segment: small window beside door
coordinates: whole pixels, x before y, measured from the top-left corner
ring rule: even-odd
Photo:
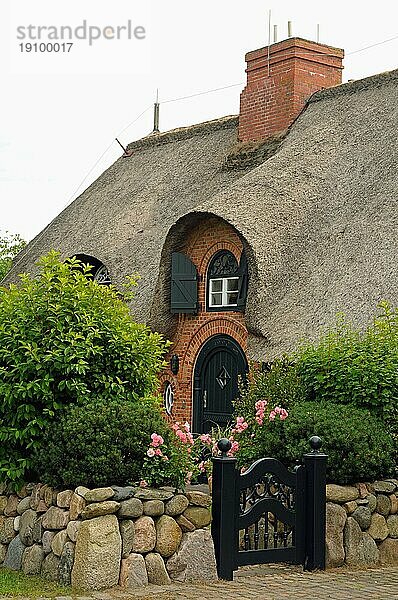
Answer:
[[[209,265],[207,277],[207,311],[233,310],[237,311],[244,310],[247,292],[247,264],[245,256],[243,252],[239,263],[234,255],[230,251],[224,250],[217,253],[212,259]]]

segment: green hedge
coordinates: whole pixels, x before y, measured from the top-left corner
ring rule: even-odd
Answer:
[[[254,438],[245,432],[241,434],[240,443],[239,461],[241,465],[247,465],[259,458],[267,456],[276,457],[289,467],[293,467],[301,459],[303,454],[310,451],[308,440],[313,435],[319,435],[323,441],[322,449],[328,456],[327,478],[329,482],[344,484],[350,482],[374,480],[394,475],[394,447],[391,435],[387,432],[383,421],[368,410],[350,405],[342,405],[330,402],[299,402],[290,408],[288,419],[281,421],[267,422],[254,428]]]
[[[340,483],[363,479],[370,479],[394,474],[394,468],[398,463],[398,309],[391,308],[388,303],[382,302],[378,308],[379,315],[365,330],[357,330],[342,317],[337,320],[336,326],[327,331],[314,343],[303,343],[294,353],[275,360],[269,373],[252,369],[248,387],[242,387],[241,396],[235,406],[235,416],[243,415],[249,422],[257,400],[267,400],[269,408],[278,405],[288,409],[290,415],[283,424],[277,420],[258,430],[252,439],[247,432],[243,437],[239,458],[243,465],[266,454],[278,456],[291,466],[308,448],[308,438],[314,434],[323,437],[329,459],[328,478]]]
[[[117,400],[98,399],[90,401],[84,405],[70,405],[63,410],[59,418],[46,428],[42,441],[35,451],[32,462],[32,467],[41,480],[57,487],[73,487],[83,484],[89,487],[100,487],[112,484],[125,485],[139,481],[143,476],[143,466],[147,450],[151,440],[150,435],[155,432],[162,436],[165,440],[170,441],[172,432],[162,415],[158,401],[154,398],[148,398],[139,402],[121,402]]]
[[[393,310],[385,301],[379,305],[379,316],[363,331],[358,331],[343,319],[315,344],[303,345],[295,354],[293,358],[299,383],[304,397],[309,400],[338,402],[344,404],[351,404],[367,408],[384,419],[392,428],[396,427],[398,412],[398,309]]]

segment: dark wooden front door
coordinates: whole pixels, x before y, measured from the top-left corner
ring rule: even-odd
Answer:
[[[247,362],[244,352],[234,339],[226,335],[211,337],[204,345],[199,354],[195,368],[194,381],[193,432],[198,433],[206,433],[214,426],[219,425],[222,429],[229,423],[233,410],[232,401],[238,397],[238,375],[245,375],[247,371]]]

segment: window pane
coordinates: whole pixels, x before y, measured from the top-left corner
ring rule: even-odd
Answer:
[[[211,291],[214,292],[221,292],[222,290],[222,286],[223,282],[222,279],[217,279],[219,280],[211,280]]]
[[[235,305],[237,304],[238,296],[238,292],[228,292],[227,295],[227,304],[230,305]]]
[[[221,306],[222,304],[222,293],[212,293],[211,296],[211,300],[210,305],[213,306]]]
[[[238,291],[238,278],[234,278],[232,279],[227,279],[227,291]]]

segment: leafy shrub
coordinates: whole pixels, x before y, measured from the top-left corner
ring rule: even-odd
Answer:
[[[343,320],[315,344],[304,345],[294,356],[298,380],[302,389],[302,394],[309,400],[337,402],[365,407],[381,417],[393,428],[397,428],[398,406],[398,309],[392,310],[386,302],[380,304],[381,314],[364,332],[357,331]]]
[[[308,440],[313,435],[319,435],[323,441],[322,449],[328,456],[327,479],[331,482],[344,484],[350,482],[365,480],[372,480],[394,475],[393,442],[381,419],[374,415],[370,411],[350,405],[342,405],[330,402],[299,402],[291,407],[288,418],[283,421],[276,419],[273,423],[249,429],[241,434],[238,456],[240,465],[247,465],[259,458],[270,456],[277,458],[291,468],[300,461],[303,454],[310,451]]]
[[[151,440],[151,433],[155,432],[163,438],[170,448],[177,445],[177,438],[163,417],[157,398],[150,397],[137,402],[102,399],[91,400],[84,405],[70,405],[64,408],[58,419],[46,427],[41,445],[36,448],[32,463],[33,469],[40,474],[40,478],[54,486],[67,487],[75,487],[81,484],[94,487],[115,484],[124,485],[150,478],[143,466],[147,458],[147,450]],[[157,468],[157,481],[151,480],[147,482],[159,485],[169,483],[175,484],[183,467],[177,452],[168,456],[167,471]]]
[[[234,417],[247,425],[243,431],[235,431],[233,439],[239,446],[236,455],[241,466],[248,466],[254,461],[265,456],[275,456],[291,468],[309,449],[308,439],[313,435],[320,435],[324,441],[324,450],[329,456],[327,477],[329,481],[340,483],[374,479],[392,475],[397,462],[398,446],[398,309],[393,309],[385,302],[380,304],[380,314],[365,331],[354,330],[342,317],[335,327],[324,334],[318,342],[303,344],[296,352],[276,360],[266,372],[252,367],[247,386],[242,384],[240,397],[234,404]],[[278,405],[279,410],[288,409],[288,418],[255,419],[260,404],[266,407],[266,417],[271,406]]]
[[[272,406],[278,405],[286,408],[298,401],[305,399],[303,389],[297,372],[297,368],[295,363],[290,356],[286,355],[276,359],[268,365],[266,370],[262,370],[252,366],[248,381],[248,386],[244,380],[240,386],[239,406],[242,413],[243,404],[247,407],[246,410],[250,410],[259,399],[266,398]]]
[[[165,345],[160,335],[153,333],[144,325],[135,323],[131,317],[127,306],[112,287],[101,286],[86,276],[87,270],[75,258],[61,262],[56,251],[39,260],[39,274],[34,280],[29,274],[22,275],[20,285],[0,289],[0,480],[20,482],[29,471],[31,453],[39,442],[43,432],[57,416],[58,412],[69,404],[89,405],[93,397],[105,402],[135,403],[155,392],[158,384],[157,374],[163,364]]]

